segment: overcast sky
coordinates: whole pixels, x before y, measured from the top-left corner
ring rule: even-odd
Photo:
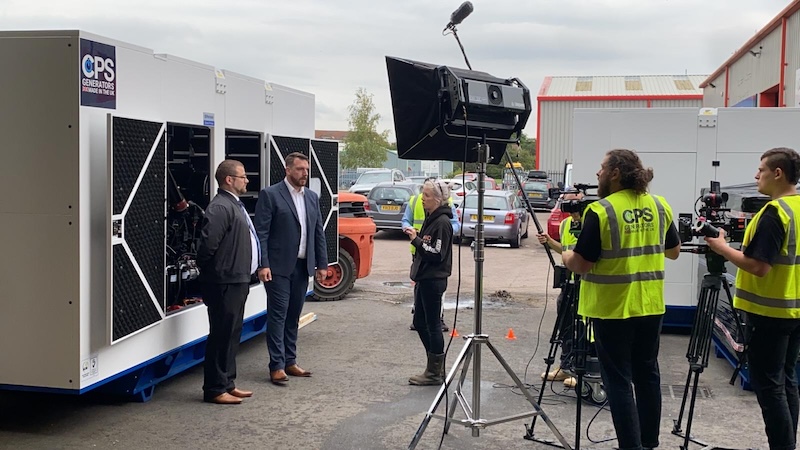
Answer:
[[[348,109],[357,88],[363,87],[373,95],[381,121],[380,130],[390,130],[390,141],[394,141],[392,113],[384,56],[388,55],[459,67],[466,67],[454,36],[442,36],[442,30],[462,0],[231,0],[227,2],[198,0],[85,0],[68,2],[61,0],[0,0],[0,28],[7,30],[50,29],[80,29],[133,44],[314,93],[316,97],[316,129],[348,130]],[[474,11],[457,29],[473,68],[502,78],[519,77],[535,97],[546,75],[584,75],[709,74],[791,2],[783,0],[472,0]],[[525,134],[536,135],[535,106]]]

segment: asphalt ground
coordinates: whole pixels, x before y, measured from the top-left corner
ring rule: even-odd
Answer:
[[[338,302],[307,302],[304,312],[314,312],[318,318],[300,331],[298,363],[315,374],[309,378],[292,378],[286,387],[273,386],[268,379],[268,355],[263,335],[242,344],[238,358],[238,386],[256,393],[237,407],[202,403],[202,366],[198,366],[158,385],[150,402],[134,403],[89,395],[79,397],[11,392],[0,392],[0,449],[273,449],[284,448],[325,449],[407,449],[438,392],[438,387],[409,386],[408,377],[423,370],[426,356],[415,332],[410,331],[412,290],[408,282],[409,256],[407,239],[401,233],[383,232],[376,234],[372,275],[357,282],[350,296]],[[482,332],[537,399],[555,317],[556,290],[549,287],[551,274],[548,258],[531,233],[520,250],[502,246],[487,246],[483,265]],[[725,360],[712,357],[700,378],[692,435],[720,448],[767,448],[760,411],[753,393],[727,383],[733,370]],[[473,383],[475,359],[471,361],[461,393],[474,410],[473,394],[480,394],[479,411],[472,417],[487,421],[535,411],[485,344],[480,344],[480,383]],[[689,335],[662,334],[660,358],[663,397],[661,448],[677,448],[684,441],[670,433],[680,408],[688,368],[686,353]],[[455,267],[446,295],[445,320],[461,335],[451,341],[447,358],[448,371],[464,346],[464,337],[474,331],[475,263],[469,247],[454,247],[456,266],[460,257],[460,271]],[[488,426],[474,436],[471,429],[455,422],[443,439],[441,449],[542,449],[551,447],[524,439],[532,419],[526,418]],[[540,407],[561,434],[574,446],[577,403],[575,393],[558,382],[547,384]],[[583,401],[580,431],[582,448],[612,449],[616,446],[609,410]],[[443,421],[434,417],[421,437],[417,449],[436,449],[443,434]],[[540,417],[534,429],[535,438],[552,439],[553,434]],[[459,406],[453,416],[457,421],[466,417]],[[515,340],[506,339],[510,329],[514,331]],[[444,414],[444,401],[436,412]]]

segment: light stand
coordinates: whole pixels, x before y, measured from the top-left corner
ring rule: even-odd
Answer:
[[[450,423],[454,421],[472,429],[472,437],[480,436],[480,430],[489,426],[529,417],[541,417],[564,448],[570,450],[570,445],[551,421],[516,374],[489,340],[489,336],[482,333],[483,264],[485,244],[483,224],[486,164],[489,157],[485,135],[478,147],[478,162],[477,166],[478,180],[478,218],[475,230],[475,248],[474,252],[475,268],[475,310],[474,332],[466,337],[466,344],[459,354],[412,440],[408,448],[413,450],[419,442],[432,417],[445,419],[445,433],[449,430]],[[492,420],[481,419],[481,394],[480,390],[481,368],[481,345],[486,345],[514,382],[517,387],[535,410]],[[463,367],[454,395],[454,401],[445,417],[433,414],[448,392],[448,388],[456,376],[459,366]],[[462,392],[463,384],[466,378],[470,362],[473,362],[472,395],[472,407],[467,401]],[[460,405],[467,419],[453,420],[456,404]]]

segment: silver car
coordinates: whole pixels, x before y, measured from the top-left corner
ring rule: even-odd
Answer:
[[[528,214],[515,192],[503,190],[486,190],[484,197],[484,238],[487,243],[510,243],[512,248],[520,248],[521,240],[528,237]],[[456,210],[462,224],[463,238],[468,239],[474,239],[475,229],[478,219],[477,211],[478,197],[477,190],[466,195],[463,205]]]
[[[419,192],[418,185],[408,182],[400,183],[388,182],[379,183],[367,193],[367,213],[374,221],[378,231],[387,229],[402,230],[402,218],[408,203],[409,198]]]

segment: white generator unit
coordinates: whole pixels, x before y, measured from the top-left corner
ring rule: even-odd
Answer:
[[[198,271],[194,258],[205,206],[216,193],[215,168],[224,159],[237,159],[245,165],[250,191],[241,198],[252,215],[260,189],[284,179],[284,156],[296,150],[311,157],[310,188],[319,193],[331,264],[338,256],[337,221],[338,148],[335,142],[314,140],[315,100],[314,95],[81,31],[34,31],[30,32],[0,32],[0,59],[14,62],[15,70],[0,70],[0,186],[7,194],[0,202],[0,245],[5,254],[0,270],[0,353],[7,363],[0,365],[0,388],[81,394],[90,391],[106,391],[147,401],[157,383],[202,361],[209,322],[197,282]],[[262,284],[253,279],[245,310],[244,341],[266,329],[266,294]]]
[[[723,187],[753,182],[761,154],[772,147],[788,147],[800,150],[800,135],[797,131],[797,125],[800,121],[800,109],[784,108],[654,108],[650,109],[575,109],[574,114],[572,183],[597,184],[596,174],[607,151],[617,148],[636,150],[645,166],[654,168],[654,178],[650,185],[651,192],[664,196],[672,208],[676,228],[679,213],[695,213],[695,203],[703,189],[709,190],[711,181],[719,181]],[[694,254],[682,253],[677,261],[666,260],[665,296],[667,311],[664,322],[665,326],[691,326],[698,295],[698,270],[705,272],[702,257]]]

